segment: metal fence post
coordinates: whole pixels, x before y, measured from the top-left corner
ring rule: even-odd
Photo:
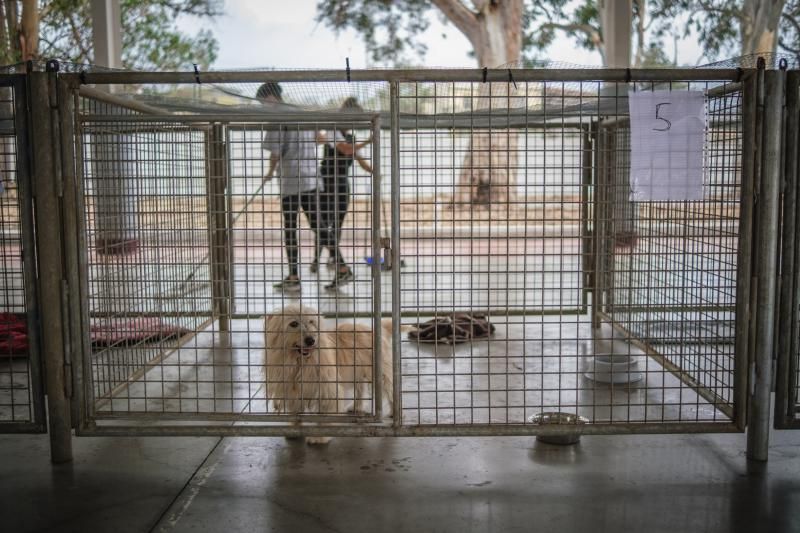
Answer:
[[[402,371],[401,363],[402,335],[400,326],[401,308],[401,285],[400,268],[401,246],[400,219],[400,171],[399,82],[393,81],[390,84],[391,139],[390,144],[391,178],[391,260],[393,267],[391,271],[392,289],[392,335],[393,369],[393,425],[396,429],[402,425]]]
[[[65,331],[63,314],[65,280],[63,274],[63,241],[61,211],[62,188],[57,132],[53,122],[58,117],[53,112],[56,103],[55,94],[50,92],[50,85],[56,76],[55,72],[41,73],[32,71],[30,75],[32,154],[32,162],[35,185],[35,196],[37,244],[41,306],[41,345],[45,367],[49,430],[52,462],[60,463],[72,461],[70,401],[68,396],[71,386],[71,372],[65,356]]]
[[[796,353],[797,343],[796,285],[797,251],[797,178],[798,136],[800,125],[800,90],[800,70],[787,73],[786,114],[784,148],[785,169],[782,184],[783,199],[781,224],[782,228],[780,251],[781,266],[778,317],[776,385],[775,390],[775,427],[785,427],[790,403],[788,396],[789,386],[790,359]]]
[[[772,363],[774,348],[776,289],[777,273],[777,253],[779,229],[779,207],[781,168],[782,113],[784,101],[784,72],[780,70],[765,72],[762,67],[758,76],[763,79],[763,90],[759,95],[759,107],[763,115],[763,147],[760,159],[761,169],[756,208],[758,221],[755,241],[757,283],[755,348],[753,365],[749,424],[747,436],[747,454],[750,459],[767,461],[770,424],[772,374]]]
[[[211,265],[213,312],[218,314],[220,331],[230,331],[231,302],[230,279],[231,268],[229,246],[230,246],[226,196],[226,190],[229,186],[227,171],[227,147],[225,141],[225,132],[222,124],[217,123],[213,125],[207,133],[206,152],[208,176],[207,185],[208,189],[209,229],[211,233]]]
[[[757,159],[759,153],[757,140],[758,136],[757,108],[757,74],[755,70],[750,70],[744,75],[742,83],[742,171],[740,201],[739,246],[737,257],[736,307],[735,338],[735,370],[734,374],[735,406],[735,419],[739,429],[744,430],[746,426],[749,395],[748,382],[750,344],[752,340],[750,315],[755,308],[751,301],[752,296],[751,283],[754,275],[753,268],[754,202],[755,195],[754,190],[758,170]]]

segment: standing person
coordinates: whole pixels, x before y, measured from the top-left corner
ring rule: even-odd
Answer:
[[[336,270],[333,281],[324,288],[335,289],[354,279],[354,274],[344,259],[339,246],[342,227],[349,206],[350,196],[350,188],[348,176],[354,160],[367,172],[372,174],[372,167],[358,154],[358,150],[369,144],[372,139],[356,144],[352,133],[343,129],[334,130],[330,139],[321,134],[317,135],[317,141],[323,145],[323,157],[320,164],[319,174],[323,182],[324,191],[321,197],[321,214],[322,224],[315,243],[315,256],[311,266],[311,272],[318,272],[322,248],[320,243],[329,250],[328,265]],[[341,106],[342,111],[362,111],[355,97],[348,97]]]
[[[302,208],[312,230],[316,234],[322,220],[319,208],[319,192],[322,186],[322,182],[317,174],[315,132],[311,130],[302,130],[286,126],[266,132],[263,142],[263,149],[270,152],[269,169],[263,180],[270,180],[278,169],[280,181],[281,208],[283,220],[284,240],[289,269],[288,276],[282,281],[273,285],[277,289],[294,293],[300,293],[298,238],[297,233],[299,212]],[[259,87],[256,97],[266,102],[282,102],[282,88],[277,82],[267,82]]]

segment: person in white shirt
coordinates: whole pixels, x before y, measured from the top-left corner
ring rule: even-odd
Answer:
[[[300,292],[299,259],[297,231],[299,214],[301,207],[312,229],[316,234],[322,222],[319,195],[322,188],[322,182],[317,171],[316,142],[316,132],[312,130],[305,130],[289,125],[267,131],[263,140],[263,149],[270,152],[269,169],[263,180],[271,180],[277,171],[280,181],[281,208],[283,219],[284,241],[288,262],[288,277],[273,286],[286,292]],[[282,88],[277,82],[267,82],[259,87],[256,97],[267,102],[282,102]]]

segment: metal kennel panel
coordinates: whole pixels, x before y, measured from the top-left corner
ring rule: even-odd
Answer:
[[[90,352],[84,355],[84,388],[89,416],[113,416],[120,413],[162,413],[186,410],[214,410],[215,401],[229,404],[235,400],[229,395],[211,396],[207,405],[194,395],[186,399],[184,363],[196,356],[197,349],[184,351],[178,364],[167,363],[172,353],[207,329],[215,329],[211,279],[208,169],[206,155],[209,149],[209,125],[167,122],[90,98],[81,98],[76,121],[83,210],[80,214],[86,246],[83,271],[88,322],[84,327],[85,343]],[[192,374],[196,388],[205,369],[199,368]]]
[[[380,327],[382,298],[380,261],[384,254],[380,237],[380,121],[374,114],[305,112],[254,121],[232,120],[226,127],[228,173],[227,204],[232,329],[243,334],[241,348],[248,350],[252,379],[263,385],[261,392],[271,400],[260,398],[243,411],[243,416],[282,421],[295,417],[290,411],[284,370],[286,363],[263,359],[265,318],[271,320],[292,306],[303,305],[321,334],[331,339],[333,349],[343,348],[336,332],[341,328],[369,325],[374,333],[370,343],[374,348],[370,360],[355,362],[356,369],[375,376],[376,387],[356,394],[371,405],[366,412],[345,413],[340,410],[305,411],[301,419],[327,419],[341,423],[380,418],[381,402],[374,401],[381,393],[381,341],[386,332]],[[298,178],[275,176],[269,180],[270,154],[275,154],[278,168],[298,156],[300,172],[311,189],[298,195],[284,193],[285,181]],[[296,219],[296,271],[292,270],[287,240],[291,225],[286,216]],[[361,147],[352,157],[329,150],[333,137]],[[337,368],[335,381],[347,389],[338,403],[342,407],[354,401],[346,373]],[[299,286],[292,289],[281,287],[292,274],[299,278]],[[351,276],[338,286],[334,280],[342,269]],[[284,84],[286,92],[292,91],[292,84]],[[274,354],[283,347],[268,347]],[[333,168],[337,169],[336,177],[329,174]],[[298,320],[285,319],[290,326]],[[280,336],[277,342],[290,342]]]
[[[342,123],[359,138],[369,130],[378,142],[363,150],[380,170],[380,128],[371,115],[353,117],[305,110],[208,113],[183,107],[180,115],[148,116],[144,107],[132,114],[78,111],[87,262],[85,300],[91,304],[89,318],[98,318],[96,304],[133,305],[132,317],[201,319],[169,339],[162,320],[151,337],[128,340],[127,352],[161,349],[141,370],[103,398],[91,398],[92,412],[81,430],[88,434],[365,435],[487,435],[575,433],[575,424],[543,425],[542,413],[584,417],[586,433],[735,431],[747,380],[740,347],[749,345],[740,308],[743,286],[735,286],[732,301],[723,282],[701,297],[715,300],[710,313],[720,321],[714,334],[664,355],[648,335],[628,328],[641,302],[629,294],[644,292],[648,309],[665,313],[656,276],[652,289],[629,281],[630,251],[614,244],[614,227],[629,228],[628,248],[647,242],[659,262],[662,243],[687,238],[665,223],[656,233],[644,223],[655,217],[622,194],[628,150],[620,137],[610,149],[608,126],[628,119],[628,90],[652,90],[653,82],[673,91],[702,90],[711,115],[731,118],[717,138],[709,125],[703,150],[722,159],[705,159],[704,174],[716,174],[694,219],[674,216],[674,227],[702,227],[699,249],[712,267],[691,258],[685,247],[673,245],[687,275],[709,269],[727,284],[730,248],[737,280],[750,279],[750,256],[744,247],[748,221],[730,205],[752,200],[744,186],[753,172],[741,147],[754,132],[742,116],[753,110],[753,92],[745,89],[731,112],[715,112],[711,101],[733,90],[749,71],[715,70],[482,71],[466,70],[353,71],[348,83],[390,82],[390,109],[380,108],[383,125],[391,128],[391,214],[386,225],[378,208],[381,176],[353,174],[352,217],[343,223],[345,259],[354,264],[369,250],[370,269],[355,272],[355,281],[330,295],[322,286],[330,277],[310,272],[314,232],[299,219],[300,291],[278,293],[274,286],[288,273],[280,247],[279,183],[262,180],[272,151],[263,147],[267,135],[334,128]],[[308,315],[332,324],[370,323],[378,332],[383,303],[390,302],[394,369],[394,418],[382,421],[375,401],[366,414],[315,412],[296,416],[268,401],[270,382],[263,320],[298,301],[315,309]],[[172,276],[201,267],[202,292],[188,310],[150,312],[138,296],[99,296],[96,244],[128,258],[154,247],[145,265],[173,255],[179,243],[189,250]],[[697,356],[727,358],[725,326],[730,303],[736,325],[732,383],[712,390],[722,397],[731,387],[733,410],[688,377]],[[202,74],[205,83],[345,83],[339,71],[212,72]],[[95,84],[154,83],[197,84],[197,74],[86,72],[79,82]],[[136,204],[122,202],[126,191],[112,179],[107,194],[91,182],[107,160],[106,176],[134,175]],[[85,388],[95,395],[94,354],[84,359]],[[372,205],[362,219],[358,183],[371,184]],[[391,259],[391,283],[381,287],[380,256]],[[150,158],[158,162],[157,179],[137,168]],[[378,365],[372,365],[374,386],[365,399],[374,400],[380,391]],[[120,146],[161,155],[129,158]],[[175,299],[188,306],[188,299],[173,291],[152,301]],[[113,209],[95,206],[104,194],[110,195]],[[171,193],[159,192],[157,181],[175,185]],[[104,146],[116,147],[116,154],[103,158]],[[110,229],[119,235],[113,241],[100,237]],[[385,239],[380,226],[391,226],[391,237]],[[622,362],[625,371],[603,369]],[[111,316],[128,320],[128,310]],[[139,236],[152,229],[151,241]]]
[[[353,331],[368,323],[367,343],[374,347],[368,358],[334,370],[336,388],[353,373],[368,373],[372,386],[337,392],[333,410],[321,402],[318,410],[301,414],[302,421],[362,422],[379,419],[383,404],[372,400],[381,395],[381,353],[379,212],[371,207],[380,194],[380,121],[373,115],[301,114],[264,117],[260,114],[151,115],[127,108],[123,111],[91,98],[81,104],[77,116],[86,249],[85,272],[89,323],[85,333],[91,354],[84,359],[84,389],[88,404],[83,433],[102,432],[123,422],[137,421],[131,432],[159,431],[148,422],[191,421],[197,432],[215,432],[220,426],[237,420],[257,424],[267,432],[281,432],[298,419],[288,394],[295,366],[265,359],[265,319],[280,314],[282,309],[301,304],[314,311],[305,315],[333,340],[323,347],[326,354],[356,340]],[[298,241],[301,285],[299,292],[274,286],[288,276],[285,217],[280,178],[264,179],[273,154],[281,165],[308,149],[316,155],[319,132],[352,131],[361,147],[361,163],[377,167],[371,175],[351,175],[350,206],[329,202],[321,188],[306,196],[321,209],[330,203],[331,213],[316,212],[315,231],[310,230],[312,213],[304,203],[292,208],[302,213]],[[341,287],[325,288],[336,272],[326,266],[331,243],[321,237],[323,221],[335,232],[340,208],[348,211],[337,241],[356,278]],[[326,253],[316,277],[308,270],[316,235]],[[278,151],[268,143],[272,137],[292,139]],[[300,389],[318,386],[320,382],[301,381]],[[287,328],[297,330],[297,320],[286,319]],[[308,168],[322,168],[314,154]],[[296,359],[299,366],[311,368],[305,359]],[[346,406],[355,403],[356,411],[347,413]]]
[[[800,137],[800,72],[792,71],[787,74],[786,85],[786,118],[784,134],[784,184],[782,214],[781,265],[781,289],[779,297],[777,349],[774,426],[781,429],[800,428],[800,312],[800,269],[798,265],[800,249],[797,245],[799,223],[797,210],[798,192],[798,160]]]
[[[34,249],[33,205],[30,167],[28,157],[28,123],[25,76],[21,75],[2,75],[0,79],[0,283],[0,316],[3,322],[0,349],[0,432],[45,432],[44,398],[39,347],[36,286],[36,261]]]
[[[421,330],[396,342],[400,360],[396,373],[402,383],[395,399],[402,405],[400,425],[446,431],[450,427],[536,426],[543,412],[577,415],[601,431],[659,427],[661,431],[730,431],[737,427],[734,419],[744,366],[737,363],[735,345],[737,280],[749,265],[739,263],[742,190],[743,93],[737,80],[704,79],[702,72],[678,79],[665,72],[637,85],[587,75],[583,81],[514,81],[507,83],[403,82],[396,85],[393,99],[398,127],[395,133],[395,246],[410,267],[395,273],[395,296],[404,325]],[[703,149],[704,198],[700,201],[671,204],[631,201],[628,93],[655,90],[703,92],[708,118]]]
[[[601,320],[607,320],[621,337],[650,356],[645,374],[650,379],[652,362],[656,374],[669,372],[681,380],[668,385],[660,375],[659,396],[671,407],[657,410],[655,417],[670,421],[730,421],[734,416],[736,355],[736,311],[741,222],[743,141],[742,92],[740,83],[712,84],[702,81],[665,84],[670,91],[702,91],[706,96],[707,121],[703,154],[703,198],[697,201],[663,202],[630,200],[630,121],[625,116],[613,121],[601,121],[598,134],[600,166],[598,185],[598,279],[601,283],[596,309]],[[648,84],[636,90],[655,90],[655,84]],[[687,389],[694,391],[689,400],[684,394]]]

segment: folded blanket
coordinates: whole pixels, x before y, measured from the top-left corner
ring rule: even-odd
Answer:
[[[28,339],[26,318],[24,314],[0,313],[0,357],[24,356],[28,354]]]
[[[145,342],[151,342],[169,339],[175,337],[180,337],[191,330],[163,322],[162,320],[154,317],[140,317],[127,319],[115,318],[101,321],[90,326],[91,342],[93,347],[127,346]]]
[[[495,328],[484,314],[455,313],[451,315],[436,317],[428,321],[417,324],[408,334],[409,338],[421,343],[455,344],[477,339],[487,338],[494,333]]]

